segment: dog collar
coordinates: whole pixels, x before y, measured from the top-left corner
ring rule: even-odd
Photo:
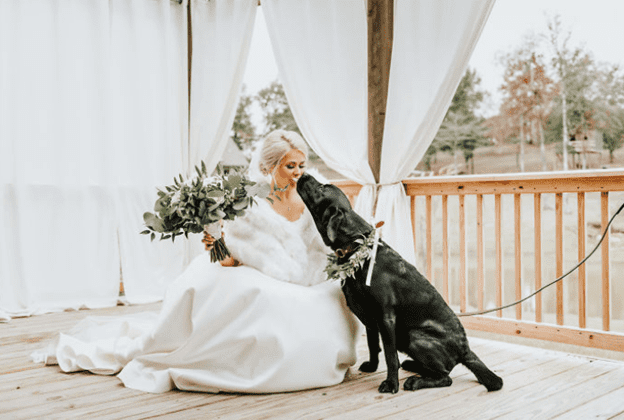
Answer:
[[[363,236],[355,240],[354,243],[345,248],[338,249],[334,253],[328,254],[328,262],[324,271],[327,273],[329,280],[340,280],[342,286],[349,277],[354,278],[357,271],[362,268],[366,262],[371,258],[375,244],[375,238],[377,229],[373,229],[367,236]],[[339,261],[343,259],[348,255],[348,259],[340,264]]]
[[[334,251],[334,253],[337,257],[341,259],[345,257],[355,251],[355,250],[352,245],[349,245],[349,246],[343,249],[338,249]]]

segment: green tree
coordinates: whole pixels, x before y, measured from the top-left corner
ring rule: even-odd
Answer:
[[[591,91],[594,80],[593,61],[591,55],[580,47],[569,47],[569,41],[571,35],[570,31],[564,32],[560,17],[557,15],[548,22],[548,32],[544,37],[548,40],[552,53],[552,64],[558,79],[560,95],[555,101],[555,106],[560,107],[561,126],[561,132],[563,159],[563,168],[568,170],[568,144],[570,137],[570,133],[578,134],[593,128],[595,123],[594,115],[595,110],[591,101]],[[559,124],[550,124],[555,128]]]
[[[467,69],[458,86],[449,108],[432,144],[425,155],[425,166],[430,166],[431,160],[438,151],[447,152],[454,156],[455,173],[458,173],[458,156],[463,154],[466,165],[471,167],[471,172],[474,173],[474,150],[488,143],[484,135],[486,129],[483,125],[483,118],[477,116],[475,112],[484,97],[484,93],[478,89],[480,79],[475,70]]]
[[[251,108],[253,104],[253,96],[245,94],[246,88],[244,84],[242,90],[231,130],[231,137],[233,140],[241,150],[248,148],[256,138],[256,128],[251,119]]]
[[[504,81],[500,88],[503,95],[503,100],[500,110],[500,118],[487,121],[490,128],[495,128],[498,133],[507,136],[499,140],[505,140],[509,138],[517,139],[519,146],[519,157],[520,171],[524,173],[524,148],[525,140],[533,144],[539,138],[542,164],[542,170],[546,170],[546,161],[544,139],[544,126],[552,109],[552,101],[557,92],[557,87],[554,81],[548,77],[543,57],[539,52],[539,39],[533,36],[527,36],[518,48],[500,58],[501,63],[505,66]]]
[[[297,132],[301,134],[293,115],[287,100],[282,84],[277,80],[272,82],[269,86],[261,90],[256,97],[262,111],[265,124],[265,131],[263,136],[274,130],[279,129],[283,129]]]
[[[256,98],[261,108],[265,125],[265,131],[263,136],[274,130],[279,129],[293,131],[302,134],[295,120],[287,100],[282,84],[278,80],[271,82],[270,85],[258,92]],[[309,147],[309,160],[316,161],[320,160],[317,154]]]
[[[610,163],[614,163],[614,151],[624,146],[624,74],[620,69],[618,65],[611,65],[603,64],[596,70],[595,81],[595,96],[594,103],[595,109],[596,129],[602,132],[603,147],[609,151],[610,159]]]

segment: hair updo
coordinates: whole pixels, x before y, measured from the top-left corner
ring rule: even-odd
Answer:
[[[302,137],[297,133],[293,131],[279,130],[274,130],[266,136],[260,151],[259,162],[259,169],[264,175],[268,175],[272,172],[282,159],[290,150],[295,149],[301,151],[307,158],[308,154],[308,150],[307,145]]]

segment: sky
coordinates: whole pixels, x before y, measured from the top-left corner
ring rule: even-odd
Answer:
[[[481,113],[485,116],[493,115],[497,112],[500,101],[499,87],[502,82],[504,69],[496,60],[497,55],[512,50],[521,44],[524,36],[530,32],[545,33],[547,28],[546,23],[549,17],[559,14],[564,30],[571,32],[570,47],[583,46],[592,53],[596,61],[618,64],[624,69],[624,0],[497,0],[476,46],[468,66],[476,70],[482,81],[481,88],[490,94],[482,106]],[[254,94],[279,77],[261,8],[259,7],[256,19],[244,81],[247,94]],[[261,125],[261,118],[256,108],[253,116],[254,124]]]

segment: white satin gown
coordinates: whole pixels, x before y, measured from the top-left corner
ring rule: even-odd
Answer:
[[[33,353],[33,360],[58,365],[66,372],[86,370],[99,374],[117,374],[126,387],[157,393],[174,389],[209,392],[271,393],[330,386],[342,382],[348,368],[357,362],[355,350],[359,324],[347,307],[339,284],[325,281],[323,270],[328,249],[323,244],[307,209],[298,221],[291,222],[274,212],[266,202],[260,202],[244,216],[226,226],[225,240],[234,257],[245,265],[238,267],[223,267],[210,261],[208,252],[194,259],[182,275],[168,287],[160,313],[144,313],[120,317],[92,317],[84,320],[68,333],[60,334],[45,351]]]

